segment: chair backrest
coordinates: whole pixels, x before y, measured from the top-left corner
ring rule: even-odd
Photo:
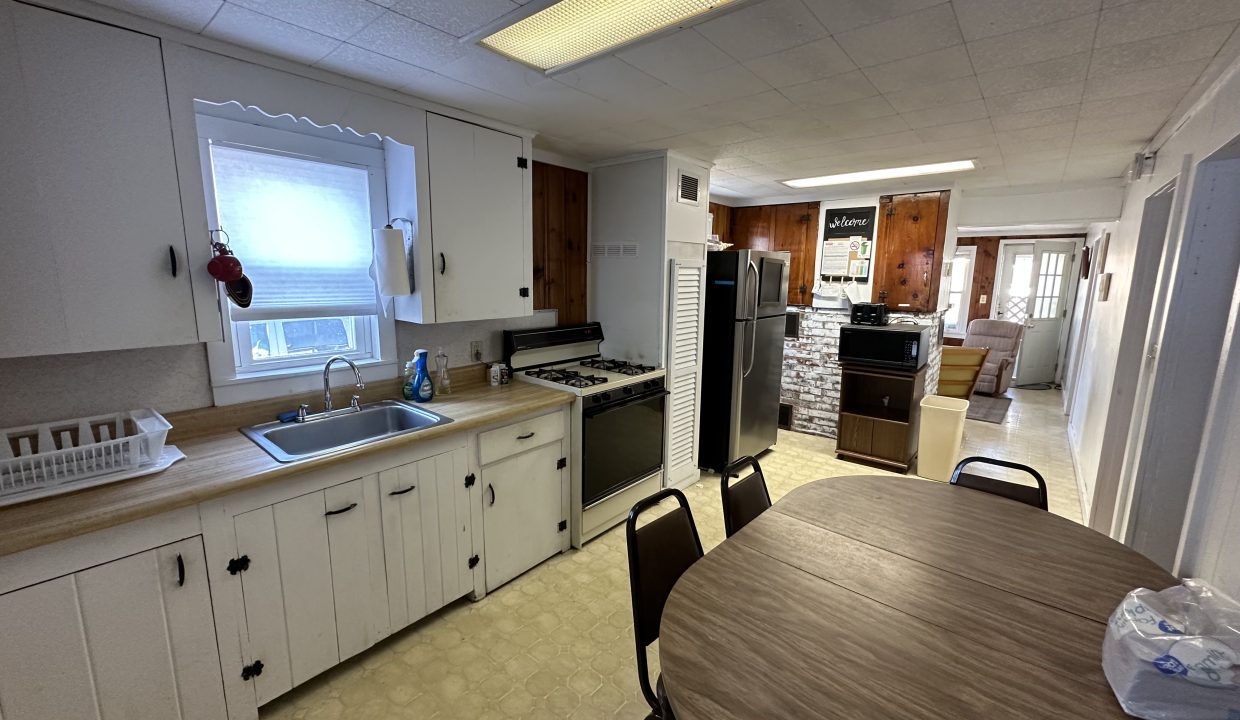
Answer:
[[[735,460],[724,468],[721,474],[721,494],[724,524],[726,536],[730,537],[771,506],[771,501],[762,470],[757,460],[751,456],[744,456]],[[741,470],[751,465],[753,473],[735,483],[730,483],[731,477],[739,477]]]
[[[965,338],[963,342],[963,347],[985,347],[990,349],[990,361],[995,362],[1007,357],[1015,357],[1022,339],[1024,327],[1021,323],[983,318],[972,320],[968,325]]]
[[[661,616],[666,602],[675,583],[691,565],[703,556],[703,549],[687,499],[679,490],[668,488],[637,502],[630,511],[626,524],[630,582],[640,687],[648,703],[657,711],[660,706],[649,679],[646,648],[659,637]],[[674,498],[679,506],[638,528],[638,516],[668,498]]]
[[[1026,465],[1004,460],[974,456],[963,459],[955,468],[950,481],[951,484],[997,495],[1036,507],[1045,511],[1049,510],[1047,486],[1043,477],[1034,469]],[[964,472],[965,468],[972,464],[985,464],[1004,467],[1024,472],[1031,476],[1036,482],[1036,487]]]
[[[972,396],[989,352],[989,347],[959,347],[947,346],[942,348],[942,355],[937,395],[967,399]]]

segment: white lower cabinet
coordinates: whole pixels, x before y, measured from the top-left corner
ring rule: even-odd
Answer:
[[[485,582],[489,592],[558,553],[568,549],[568,456],[564,431],[565,413],[557,412],[479,435],[479,450],[483,465],[481,469],[483,504]]]
[[[0,713],[5,720],[121,720],[176,717],[182,720],[226,720],[227,716],[201,537],[194,537],[0,595]]]
[[[374,475],[353,480],[237,515],[234,519],[239,558],[246,566],[240,573],[251,660],[248,666],[260,705],[368,647],[389,634],[378,506]]]

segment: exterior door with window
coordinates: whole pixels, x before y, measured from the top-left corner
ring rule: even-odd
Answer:
[[[1038,240],[1033,243],[1033,252],[1029,257],[1024,303],[1024,317],[1025,331],[1016,371],[1016,385],[1054,382],[1057,368],[1060,341],[1067,310],[1067,302],[1076,245],[1073,241]]]

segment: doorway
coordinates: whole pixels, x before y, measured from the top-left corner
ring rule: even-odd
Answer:
[[[1001,241],[998,277],[996,281],[996,301],[993,306],[994,318],[1022,324],[1026,328],[1016,362],[1014,383],[1018,386],[1055,383],[1062,355],[1061,349],[1066,333],[1071,302],[1075,297],[1077,275],[1073,270],[1080,240],[1034,239],[1013,242]]]

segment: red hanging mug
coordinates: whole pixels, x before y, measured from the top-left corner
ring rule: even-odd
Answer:
[[[232,254],[227,245],[219,242],[213,242],[213,248],[216,255],[209,261],[207,269],[211,276],[220,282],[227,283],[239,280],[245,274],[240,260]]]

